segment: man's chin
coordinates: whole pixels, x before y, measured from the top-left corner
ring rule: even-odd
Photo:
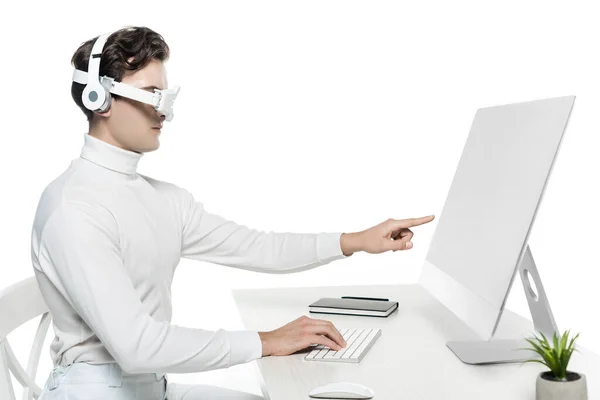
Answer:
[[[159,149],[160,145],[160,141],[157,139],[156,138],[155,142],[147,145],[142,148],[143,147],[141,147],[135,150],[138,152],[143,153],[147,153],[155,151]]]

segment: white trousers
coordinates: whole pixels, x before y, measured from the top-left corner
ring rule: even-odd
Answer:
[[[85,363],[75,363],[66,367],[58,366],[54,367],[46,380],[40,400],[93,400],[97,399],[126,400],[225,400],[265,400],[262,396],[220,387],[207,385],[180,384],[169,381],[166,375],[156,373],[136,374],[128,374],[122,371],[117,363],[96,365]]]

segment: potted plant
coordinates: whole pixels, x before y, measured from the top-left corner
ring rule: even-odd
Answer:
[[[537,362],[542,364],[549,368],[549,371],[541,372],[538,376],[536,382],[536,400],[560,400],[564,399],[575,400],[587,400],[587,387],[585,374],[569,371],[567,368],[573,351],[578,351],[574,346],[579,334],[573,337],[569,341],[569,331],[566,331],[561,337],[555,331],[553,336],[552,346],[541,331],[541,338],[534,334],[534,337],[524,339],[532,346],[523,350],[531,350],[541,356],[542,360],[536,359],[531,359],[524,362]]]

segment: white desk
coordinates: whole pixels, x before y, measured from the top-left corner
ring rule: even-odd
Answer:
[[[313,387],[336,381],[347,381],[365,384],[376,392],[374,399],[386,400],[417,399],[440,400],[446,399],[535,400],[535,377],[546,368],[538,363],[499,364],[479,366],[464,364],[445,346],[448,340],[476,339],[475,335],[457,318],[418,284],[406,285],[289,288],[234,290],[233,295],[245,327],[262,331],[273,330],[303,315],[332,321],[337,328],[382,328],[382,334],[360,364],[307,361],[303,359],[308,350],[288,356],[265,357],[256,361],[263,379],[263,391],[266,389],[271,400],[309,400],[308,393]],[[308,313],[308,305],[321,297],[339,297],[344,295],[357,296],[384,297],[399,301],[399,309],[387,318],[316,314]],[[569,369],[587,375],[589,400],[600,399],[600,357],[580,347],[581,354],[574,352]],[[496,338],[511,338],[529,336],[533,327],[531,322],[507,310],[502,318]]]

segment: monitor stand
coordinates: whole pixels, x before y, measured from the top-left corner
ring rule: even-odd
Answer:
[[[487,341],[448,341],[447,345],[462,362],[469,364],[486,364],[522,362],[529,359],[540,359],[535,352],[519,349],[531,347],[529,343],[524,339],[494,340],[493,338]],[[541,331],[550,341],[555,331],[558,335],[558,330],[530,249],[528,244],[518,269],[528,302],[536,333]],[[531,285],[528,275],[533,279],[537,289],[537,296]]]

